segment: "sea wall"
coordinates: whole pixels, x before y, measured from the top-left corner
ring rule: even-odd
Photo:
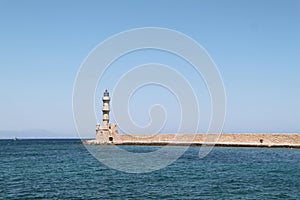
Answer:
[[[105,143],[105,144],[126,145],[202,145],[231,146],[242,146],[265,147],[291,147],[300,148],[300,134],[246,134],[223,134],[219,135],[215,134],[130,134],[117,134],[112,137],[112,141],[109,143]],[[86,144],[104,144],[104,143],[98,140],[88,140],[83,143]]]

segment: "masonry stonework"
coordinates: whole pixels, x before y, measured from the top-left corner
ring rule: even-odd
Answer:
[[[110,144],[114,142],[114,137],[115,139],[116,134],[118,134],[118,128],[117,124],[111,124],[109,123],[110,117],[109,118],[110,106],[110,98],[109,93],[106,89],[105,91],[102,99],[103,103],[102,112],[103,114],[102,121],[102,126],[98,123],[96,126],[96,140],[100,142],[98,143],[105,144]]]

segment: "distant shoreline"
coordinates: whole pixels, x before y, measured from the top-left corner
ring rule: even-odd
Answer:
[[[53,137],[36,137],[38,138],[32,137],[18,137],[18,141],[21,140],[90,140],[93,138],[73,138],[69,137],[71,138],[68,137],[64,138],[55,137],[51,138]],[[15,140],[15,138],[0,138],[0,140]]]

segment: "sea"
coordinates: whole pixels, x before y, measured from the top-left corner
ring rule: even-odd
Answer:
[[[100,162],[82,145],[80,140],[74,139],[57,139],[33,140],[0,140],[0,199],[300,199],[300,149],[276,148],[245,148],[215,147],[205,158],[199,159],[199,147],[190,147],[178,160],[166,167],[159,170],[147,173],[127,173],[110,168]],[[161,147],[149,146],[125,146],[124,148],[136,153],[153,151]]]

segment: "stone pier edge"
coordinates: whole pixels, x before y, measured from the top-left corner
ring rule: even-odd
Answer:
[[[151,134],[130,134],[132,135],[124,134],[119,134],[115,135],[113,141],[109,142],[103,142],[100,140],[84,140],[82,144],[89,145],[111,145],[109,144],[118,145],[134,145],[157,146],[163,146],[167,145],[172,146],[208,146],[231,147],[261,147],[284,148],[300,148],[300,134],[297,133],[293,134],[286,134],[280,133],[282,134],[221,134],[220,136],[213,134],[194,134],[195,136],[192,142],[190,139],[192,134]],[[219,137],[216,143],[210,143],[205,140],[207,136],[212,137]],[[175,136],[178,140],[173,141]]]

